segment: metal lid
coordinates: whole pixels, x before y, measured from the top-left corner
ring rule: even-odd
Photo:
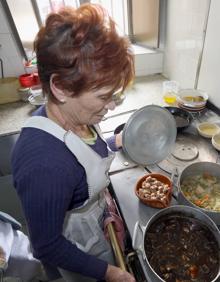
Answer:
[[[168,110],[162,107],[154,105],[150,105],[142,108],[136,111],[129,119],[124,127],[122,137],[123,149],[130,159],[136,163],[142,165],[147,165],[156,163],[161,161],[169,155],[174,147],[177,132],[175,120]]]

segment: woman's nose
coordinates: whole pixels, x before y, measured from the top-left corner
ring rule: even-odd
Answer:
[[[112,110],[114,110],[116,106],[115,101],[110,101],[109,103],[105,105],[105,109]]]

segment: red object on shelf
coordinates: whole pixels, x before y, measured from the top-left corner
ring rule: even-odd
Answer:
[[[39,76],[37,72],[35,72],[33,73],[35,84],[36,85],[40,84],[40,81]]]
[[[34,74],[24,74],[20,76],[19,77],[19,81],[21,86],[24,87],[30,87],[36,84],[36,79],[34,78]]]

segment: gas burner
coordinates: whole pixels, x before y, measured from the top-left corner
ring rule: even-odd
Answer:
[[[151,172],[164,172],[168,174],[172,174],[175,170],[179,173],[181,173],[185,166],[189,165],[193,163],[202,161],[217,162],[218,157],[218,153],[213,147],[209,139],[202,138],[201,136],[189,133],[180,133],[177,137],[174,150],[172,152],[166,159],[157,164],[151,166],[147,166],[146,169]]]
[[[197,146],[194,145],[194,144],[187,142],[186,142],[180,138],[177,138],[174,151],[172,152],[172,156],[178,160],[183,161],[191,161],[197,158],[199,153]]]

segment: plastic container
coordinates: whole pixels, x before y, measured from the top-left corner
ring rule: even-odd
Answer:
[[[19,80],[21,87],[25,88],[30,87],[36,84],[36,80],[33,74],[24,74],[20,76],[19,75]]]
[[[179,90],[179,86],[178,82],[174,81],[164,81],[163,84],[163,98],[166,103],[170,105],[174,105],[176,103],[178,90]]]

